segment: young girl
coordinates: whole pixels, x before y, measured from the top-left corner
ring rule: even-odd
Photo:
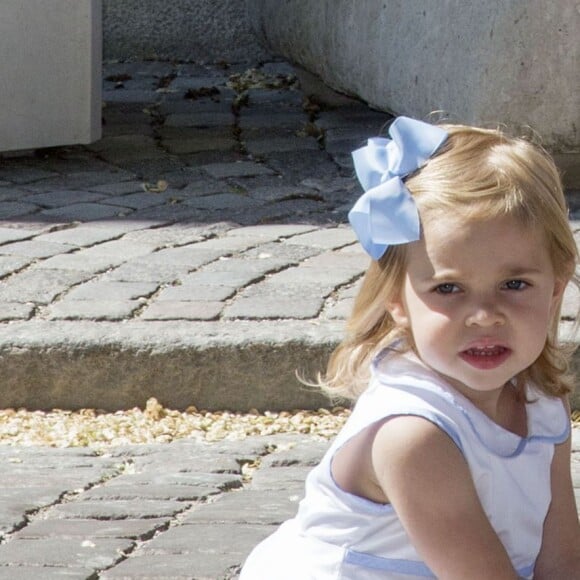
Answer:
[[[323,384],[331,394],[358,399],[352,415],[320,464],[307,476],[306,495],[295,518],[287,522],[253,551],[242,570],[241,580],[413,579],[498,580],[524,578],[559,580],[580,579],[580,529],[570,473],[570,427],[567,397],[573,382],[567,373],[569,353],[557,338],[559,315],[564,288],[574,276],[577,252],[557,171],[549,157],[530,143],[493,131],[464,126],[435,126],[399,116],[390,127],[391,139],[373,139],[353,154],[356,171],[365,191],[348,216],[371,261],[349,323],[347,337],[332,355]]]

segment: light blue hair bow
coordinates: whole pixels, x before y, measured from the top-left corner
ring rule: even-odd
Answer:
[[[356,150],[352,154],[356,174],[365,192],[357,201],[349,213],[349,220],[362,246],[373,259],[378,260],[385,252],[389,246],[418,240],[420,236],[420,224],[418,212],[414,201],[402,179],[425,164],[428,160],[447,139],[447,132],[436,126],[402,116],[395,119],[388,130],[392,139],[380,138],[370,138],[366,146]]]

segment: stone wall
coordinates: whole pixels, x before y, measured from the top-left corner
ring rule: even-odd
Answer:
[[[489,0],[483,2],[400,0],[248,0],[249,14],[256,31],[272,50],[320,76],[324,81],[340,91],[358,96],[378,108],[421,118],[441,109],[457,121],[480,124],[506,123],[517,128],[531,127],[543,137],[545,145],[556,153],[580,152],[580,4],[575,0],[544,2]]]
[[[191,60],[199,62],[234,61],[254,61],[266,58],[269,53],[256,39],[247,17],[245,0],[103,0],[103,31],[104,59],[109,60],[137,60],[141,59],[180,60]]]

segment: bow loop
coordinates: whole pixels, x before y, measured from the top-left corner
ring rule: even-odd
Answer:
[[[424,165],[427,161],[447,139],[447,133],[442,129],[426,123],[405,117],[398,117],[390,126],[389,133],[392,139],[378,137],[369,139],[366,146],[356,150],[352,153],[356,174],[365,192],[359,199],[349,213],[349,220],[363,247],[373,259],[379,259],[390,245],[406,243],[420,238],[420,224],[418,212],[414,200],[403,182],[403,178]]]

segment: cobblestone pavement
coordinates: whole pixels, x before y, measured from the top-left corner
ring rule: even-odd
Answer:
[[[350,151],[379,130],[389,117],[354,101],[322,107],[296,85],[292,68],[285,63],[266,63],[249,72],[249,66],[208,66],[149,62],[107,64],[104,75],[104,137],[99,143],[0,157],[0,366],[3,406],[62,407],[133,405],[155,395],[167,406],[255,405],[253,393],[271,390],[271,400],[298,404],[298,390],[285,400],[286,382],[277,391],[278,375],[290,374],[319,344],[326,349],[339,335],[366,260],[345,223],[346,212],[359,192],[352,173]],[[94,449],[0,447],[0,579],[234,578],[249,549],[295,511],[307,470],[318,460],[327,444],[303,436],[276,436],[231,443],[203,444],[184,440],[157,446],[134,446],[102,453]],[[580,440],[575,430],[574,482],[580,488]],[[208,349],[225,347],[231,341],[230,366]],[[577,219],[576,192],[570,192],[573,219]],[[251,350],[260,340],[274,347]],[[563,317],[574,318],[568,306]]]
[[[0,580],[69,578],[74,580],[223,579],[237,578],[240,566],[252,547],[295,513],[307,472],[318,462],[328,444],[310,437],[278,435],[241,441],[206,444],[183,440],[167,444],[118,448],[101,455],[90,449],[68,449],[0,447],[0,462],[3,476],[0,489]],[[580,429],[574,429],[573,475],[577,500],[580,506]]]
[[[130,408],[154,396],[170,408],[185,408],[192,403],[203,408],[316,408],[322,401],[295,381],[295,368],[315,372],[342,334],[344,321],[367,260],[346,224],[346,212],[361,191],[353,176],[350,152],[382,129],[390,116],[334,94],[334,106],[323,106],[297,84],[293,68],[284,62],[227,66],[141,62],[106,64],[104,70],[103,139],[91,145],[54,148],[33,154],[0,156],[0,355],[4,405],[13,407]],[[577,215],[578,192],[569,191],[574,219]],[[574,319],[574,308],[564,308],[564,319]]]

